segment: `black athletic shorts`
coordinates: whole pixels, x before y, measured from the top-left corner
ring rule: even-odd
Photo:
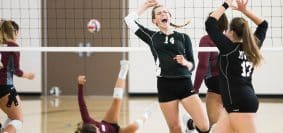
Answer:
[[[0,85],[0,98],[1,98],[5,96],[10,93],[12,88],[14,88],[14,86],[12,85]]]
[[[158,94],[158,98],[159,102],[167,102],[175,100],[180,100],[192,95],[195,94],[192,83],[191,78],[170,78],[158,77],[157,82]]]
[[[239,88],[231,88],[230,95],[229,93],[221,94],[223,103],[225,108],[228,113],[234,113],[232,112],[239,113],[256,113],[258,109],[259,103],[259,102],[256,95],[255,94],[253,88],[249,87],[242,88],[238,87]]]
[[[212,77],[205,79],[205,84],[208,89],[208,92],[213,92],[219,94],[220,94],[219,78],[219,76],[215,76],[213,77]]]

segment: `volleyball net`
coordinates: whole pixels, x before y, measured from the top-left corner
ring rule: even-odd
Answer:
[[[105,47],[107,52],[113,50],[107,47],[117,47],[114,49],[123,49],[117,51],[126,52],[130,50],[122,48],[120,47],[131,47],[135,51],[139,47],[148,47],[132,33],[129,32],[127,27],[124,23],[123,19],[128,13],[133,11],[143,4],[145,0],[95,0],[33,0],[1,0],[0,11],[0,19],[10,19],[16,21],[20,26],[20,33],[19,44],[23,47],[47,47],[39,51],[49,51],[49,47],[66,47],[63,49],[75,50],[67,47]],[[175,30],[186,33],[191,37],[193,43],[193,47],[197,49],[200,38],[206,34],[204,24],[209,12],[211,12],[223,3],[223,0],[178,0],[174,1],[170,0],[159,0],[159,2],[171,11],[173,23],[182,24],[188,20],[192,21],[188,26]],[[263,46],[267,50],[278,50],[277,48],[281,49],[283,45],[283,17],[282,0],[276,0],[272,1],[268,0],[251,0],[248,5],[257,15],[261,16],[269,22],[270,26],[268,30],[267,37]],[[87,24],[90,19],[96,19],[100,21],[101,25],[101,31],[94,33],[88,33]],[[150,11],[147,11],[139,20],[141,23],[150,28],[156,29],[156,26],[152,25]],[[230,19],[235,16],[242,16],[238,11],[227,10],[227,15]],[[249,21],[253,29],[255,29],[255,25]],[[90,49],[78,48],[82,51]],[[58,52],[64,52],[59,48],[58,48]],[[142,51],[147,49],[141,48]],[[91,49],[95,52],[97,50]],[[26,50],[29,48],[23,48]]]

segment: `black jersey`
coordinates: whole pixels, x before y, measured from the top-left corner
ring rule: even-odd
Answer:
[[[146,28],[140,24],[136,21],[138,15],[130,13],[126,18],[125,17],[126,22],[131,30],[142,40],[150,47],[151,51],[152,54],[156,63],[162,71],[157,75],[161,77],[172,78],[176,78],[189,77],[191,76],[191,72],[193,69],[192,70],[188,70],[187,66],[183,66],[177,62],[174,58],[177,55],[182,55],[189,61],[194,65],[194,62],[192,46],[191,41],[188,35],[174,31],[171,35],[167,35],[159,31],[153,31]]]
[[[159,60],[161,71],[161,72],[160,76],[165,77],[190,77],[192,72],[188,70],[188,68],[177,63],[173,58],[177,55],[183,55],[186,59],[194,64],[193,54],[191,41],[188,35],[176,32],[176,31],[169,35],[165,35],[165,34],[159,31],[158,32],[152,31],[148,29],[137,23],[140,28],[140,29],[135,32],[136,35],[141,39],[148,44],[154,57],[155,61]]]
[[[247,58],[243,50],[242,45],[246,45],[239,43],[234,43],[222,33],[218,31],[216,26],[218,21],[213,17],[209,17],[206,22],[206,30],[209,35],[216,45],[220,52],[219,55],[219,60],[220,82],[220,88],[222,89],[224,96],[224,104],[229,105],[233,104],[234,97],[242,97],[240,91],[245,89],[250,88],[252,94],[254,91],[251,80],[252,80],[252,76],[254,68],[252,63]],[[258,26],[254,34],[260,41],[259,45],[261,47],[265,38],[267,29],[269,24],[265,21]],[[238,99],[240,98],[235,98]]]

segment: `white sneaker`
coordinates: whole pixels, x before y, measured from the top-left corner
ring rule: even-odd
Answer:
[[[156,103],[154,103],[145,108],[143,115],[147,120],[155,110],[156,112],[156,110],[158,106]]]
[[[120,60],[120,66],[124,68],[128,68],[127,69],[129,68],[129,64],[130,64],[128,60]]]
[[[125,60],[121,60],[120,63],[120,71],[118,77],[122,79],[125,79],[127,75],[129,68],[129,61]]]

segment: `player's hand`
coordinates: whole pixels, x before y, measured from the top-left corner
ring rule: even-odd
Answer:
[[[225,0],[225,1],[230,7],[232,4],[233,0]]]
[[[79,75],[77,79],[78,79],[78,83],[82,85],[84,85],[86,82],[86,76],[84,75]]]
[[[177,61],[177,63],[182,64],[180,65],[185,66],[189,68],[190,69],[192,69],[192,65],[193,67],[192,63],[186,60],[183,55],[176,55],[173,59]]]
[[[248,0],[236,0],[236,3],[238,4],[234,5],[231,6],[233,10],[237,10],[241,12],[243,12],[247,10],[247,8]]]
[[[173,59],[177,61],[177,63],[181,64],[181,65],[185,66],[187,61],[186,60],[183,55],[176,55]]]
[[[158,5],[158,2],[155,0],[147,0],[144,4],[145,7],[148,8]]]
[[[34,73],[25,73],[24,72],[23,77],[30,80],[33,80],[35,77]]]

